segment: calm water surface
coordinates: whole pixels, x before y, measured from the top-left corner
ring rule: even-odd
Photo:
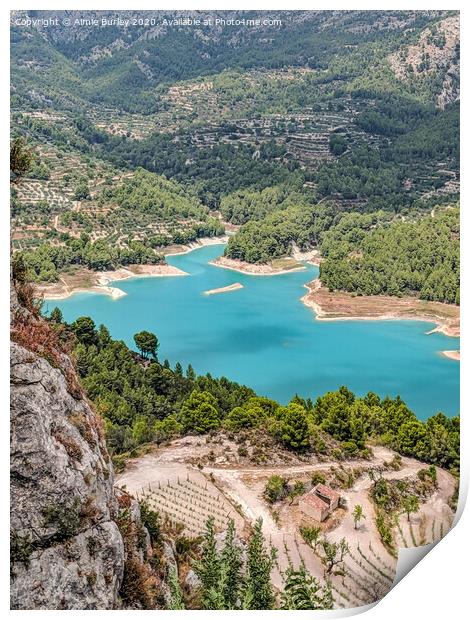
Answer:
[[[459,348],[459,340],[439,334],[425,335],[433,326],[429,323],[414,321],[354,321],[316,322],[314,312],[302,304],[299,299],[306,291],[303,285],[317,276],[318,268],[310,266],[304,271],[270,277],[250,276],[212,266],[207,262],[223,253],[223,245],[205,247],[184,255],[168,257],[168,262],[191,274],[185,277],[145,278],[120,281],[115,284],[128,294],[116,301],[102,294],[81,293],[59,302],[48,302],[49,308],[59,305],[67,322],[85,314],[107,326],[113,336],[134,347],[133,334],[144,329],[157,333],[160,342],[159,359],[168,358],[173,366],[178,360],[185,368],[189,362],[199,374],[209,372],[216,376],[224,376],[250,386],[260,394],[270,396],[286,404],[294,394],[313,397],[345,385],[360,396],[371,389],[382,396],[399,394],[422,420],[440,410],[450,416],[458,413],[459,363],[439,355],[439,351]],[[202,295],[205,290],[226,286],[237,282],[243,283],[244,289],[211,296]]]

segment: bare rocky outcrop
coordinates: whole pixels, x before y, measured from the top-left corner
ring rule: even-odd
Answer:
[[[148,533],[141,521],[139,505],[133,498],[114,488],[114,470],[104,442],[101,420],[83,394],[69,356],[58,348],[50,325],[18,300],[17,291],[12,288],[11,397],[11,608],[16,609],[116,609],[126,607],[141,608],[146,584],[139,584],[139,590],[126,596],[135,571],[143,575],[156,591],[157,581],[146,561],[149,554],[150,542]]]
[[[418,78],[423,78],[430,75],[441,75],[441,85],[439,90],[436,94],[436,105],[442,109],[447,105],[459,99],[460,65],[459,53],[460,43],[459,15],[452,15],[423,30],[417,42],[392,54],[388,58],[391,67],[396,77],[403,81],[409,81]]]
[[[113,489],[114,473],[103,439],[98,419],[84,398],[76,399],[70,394],[64,374],[46,360],[16,343],[11,344],[11,502],[12,568],[11,603],[13,608],[81,609],[113,608],[117,605],[119,589],[122,581],[125,557],[123,540],[116,522],[117,504]]]

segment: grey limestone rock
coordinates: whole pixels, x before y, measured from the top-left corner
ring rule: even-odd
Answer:
[[[18,609],[112,609],[118,606],[118,592],[123,576],[125,557],[123,539],[114,520],[118,504],[113,490],[114,472],[101,432],[100,422],[84,397],[78,398],[70,394],[65,376],[45,359],[13,342],[11,348],[11,520],[12,562],[11,607]]]

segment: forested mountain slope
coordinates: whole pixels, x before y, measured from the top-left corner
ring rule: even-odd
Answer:
[[[43,11],[20,11],[12,14],[12,135],[23,136],[35,153],[35,163],[23,187],[13,188],[14,250],[30,250],[47,243],[56,255],[73,246],[80,235],[91,235],[97,251],[106,255],[103,266],[156,261],[170,243],[189,243],[202,236],[221,235],[226,221],[236,232],[227,249],[227,257],[258,263],[291,254],[294,243],[302,249],[320,248],[323,234],[345,214],[387,212],[394,217],[414,220],[438,205],[454,204],[459,194],[459,14],[451,11],[367,11],[195,12],[177,13],[122,11],[119,24],[109,11],[63,11],[53,15],[71,24],[65,28],[40,25],[51,14]],[[40,247],[34,270],[40,281],[75,261],[62,261]],[[170,195],[163,174],[179,196],[176,202]],[[115,245],[124,256],[116,256]]]
[[[376,218],[369,216],[345,216],[323,236],[322,253],[325,259],[321,264],[320,275],[322,283],[331,290],[339,289],[366,295],[387,294],[391,295],[416,294],[422,299],[460,304],[459,271],[459,209],[451,208],[432,216],[427,216],[413,222],[399,221],[380,226]]]
[[[370,63],[370,53],[379,48],[379,54],[392,51],[404,43],[414,44],[420,31],[430,27],[445,16],[445,12],[393,11],[298,11],[264,12],[257,11],[183,12],[148,11],[144,12],[124,11],[119,14],[122,25],[115,23],[116,14],[105,11],[60,11],[53,14],[61,20],[70,19],[70,25],[65,28],[38,27],[25,36],[23,29],[14,20],[28,17],[38,20],[52,16],[46,11],[14,12],[12,36],[16,48],[15,77],[35,78],[39,93],[24,92],[25,97],[38,99],[41,90],[50,88],[54,97],[67,93],[63,102],[67,105],[67,95],[99,104],[107,103],[132,112],[155,112],[160,104],[151,91],[161,84],[217,73],[225,69],[275,69],[292,66],[331,71],[340,80],[353,75],[356,68]],[[260,25],[243,27],[225,26],[231,20],[261,20]],[[200,24],[189,28],[177,21],[182,18],[199,20]],[[87,21],[96,20],[99,25],[104,18],[107,27],[87,26]],[[125,96],[129,87],[133,89],[133,98]],[[32,42],[36,53],[31,57]],[[438,28],[437,44],[441,45]],[[212,20],[209,26],[203,20]]]

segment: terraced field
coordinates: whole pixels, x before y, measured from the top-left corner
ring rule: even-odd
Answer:
[[[243,521],[233,507],[211,482],[193,472],[184,479],[178,476],[167,479],[166,483],[159,480],[158,484],[149,485],[148,489],[143,489],[138,495],[139,499],[147,501],[151,507],[160,513],[174,526],[183,525],[186,533],[192,536],[198,536],[203,533],[207,519],[213,516],[216,528],[220,531],[225,530],[228,520],[234,518],[240,531],[243,525]]]
[[[326,571],[321,543],[310,545],[300,535],[300,526],[320,525],[300,512],[297,502],[283,502],[280,506],[268,504],[263,495],[266,482],[274,474],[290,479],[308,481],[314,472],[340,476],[337,462],[323,461],[264,467],[232,463],[237,448],[233,441],[223,438],[214,446],[199,437],[186,437],[156,449],[151,453],[130,462],[117,481],[118,486],[125,486],[128,491],[148,501],[174,525],[180,524],[188,534],[195,536],[201,533],[206,518],[213,515],[218,529],[223,529],[228,518],[234,518],[239,532],[247,531],[255,519],[262,517],[264,537],[277,549],[276,567],[272,574],[273,583],[281,589],[288,565],[298,566],[302,562],[321,583],[330,582],[336,608],[363,606],[378,600],[388,592],[394,582],[398,555],[389,551],[382,543],[375,523],[376,511],[369,494],[372,484],[368,471],[380,469],[385,480],[407,480],[424,466],[414,459],[403,458],[399,471],[382,468],[395,454],[386,448],[375,447],[372,460],[354,460],[341,466],[355,472],[355,480],[349,488],[340,488],[341,506],[321,526],[321,539],[336,544],[345,539],[348,544],[348,552],[341,563],[331,572]],[[395,548],[416,546],[439,540],[452,526],[453,514],[448,502],[454,491],[455,479],[446,471],[438,469],[437,490],[420,505],[419,511],[408,520],[404,514],[398,517],[393,533]],[[355,504],[361,504],[365,517],[356,529],[352,516]]]

